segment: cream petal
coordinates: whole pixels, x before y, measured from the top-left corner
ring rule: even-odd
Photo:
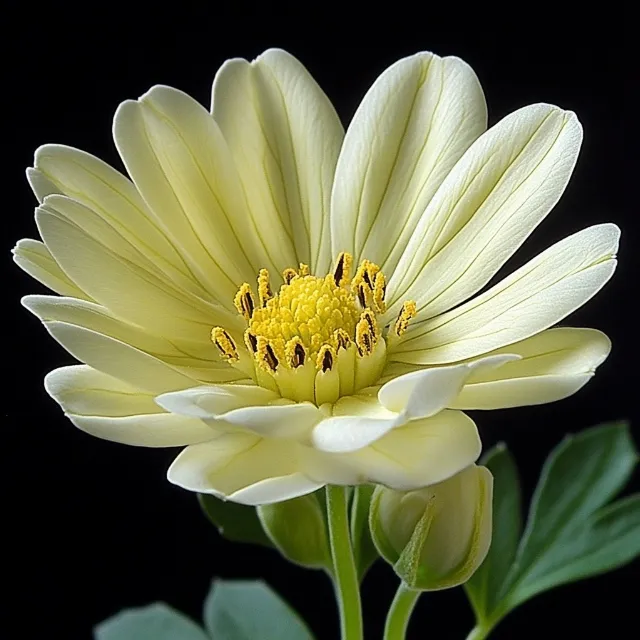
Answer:
[[[335,453],[343,453],[357,451],[378,440],[391,430],[407,422],[405,417],[397,413],[389,411],[378,402],[377,398],[359,395],[340,398],[333,407],[333,415],[326,418],[317,424],[313,430],[311,440],[314,447],[320,451]]]
[[[302,440],[307,438],[310,431],[322,418],[322,413],[311,403],[297,403],[282,398],[275,392],[253,385],[216,385],[218,386],[200,387],[162,395],[155,400],[158,404],[169,411],[195,417],[219,424],[225,424],[252,431],[262,436],[269,437]]]
[[[230,382],[244,378],[244,374],[219,358],[213,345],[210,341],[200,343],[188,340],[170,339],[155,335],[146,330],[122,321],[114,316],[103,306],[90,302],[65,297],[32,295],[22,298],[22,304],[43,322],[58,321],[86,328],[132,346],[167,364],[195,380],[207,382]]]
[[[324,485],[313,480],[302,471],[299,446],[282,440],[264,439],[250,433],[238,432],[224,434],[212,441],[187,447],[176,459],[168,470],[168,478],[171,482],[188,490],[212,494],[229,500],[246,504],[265,504],[282,501],[312,492]]]
[[[328,99],[304,67],[291,54],[271,48],[251,63],[241,59],[228,60],[219,71],[213,84],[212,113],[226,139],[239,171],[252,217],[259,236],[269,239],[270,258],[281,270],[303,262],[310,265],[312,273],[325,273],[331,262],[328,212],[331,187],[338,155],[344,134],[339,118]]]
[[[221,432],[198,420],[162,412],[153,401],[153,396],[129,384],[85,366],[73,366],[54,370],[45,379],[45,389],[62,407],[73,424],[91,435],[117,442],[136,446],[159,447],[180,446],[209,441]]]
[[[395,317],[404,299],[415,300],[421,318],[431,317],[452,308],[482,288],[546,216],[562,195],[576,162],[582,139],[582,129],[575,115],[550,105],[536,104],[519,110],[509,115],[478,139],[455,166],[431,201],[407,245],[405,253],[388,284],[389,298],[388,318]]]
[[[54,339],[58,342],[72,355],[79,360],[104,373],[129,383],[139,388],[155,394],[160,394],[173,390],[187,388],[193,386],[194,381],[153,357],[118,340],[88,329],[62,322],[45,322],[44,326]]]
[[[344,463],[349,464],[358,471],[362,481],[382,484],[398,490],[411,490],[440,482],[450,477],[477,460],[481,451],[481,443],[475,423],[466,415],[457,411],[445,410],[432,417],[410,422],[403,426],[392,430],[379,440],[365,448],[352,453],[343,454]]]
[[[61,194],[69,197],[89,208],[170,278],[178,285],[203,296],[207,292],[198,282],[189,262],[189,257],[181,254],[169,238],[165,230],[150,210],[131,181],[101,160],[85,152],[62,145],[47,144],[40,147],[35,154],[34,168],[28,170],[28,178],[34,192],[41,203],[51,194]]]
[[[425,52],[400,60],[382,73],[365,96],[347,131],[338,163],[331,204],[331,228],[333,252],[350,251],[356,259],[366,258],[379,264],[390,273],[394,271],[426,207],[447,174],[473,141],[485,130],[487,116],[485,100],[476,75],[466,63],[455,57],[442,58]]]
[[[94,237],[64,214],[44,205],[37,210],[36,219],[41,234],[48,248],[65,273],[94,299],[122,318],[156,333],[204,342],[208,341],[212,325],[218,324],[231,328],[242,325],[237,314],[207,302],[173,285],[146,268],[144,261],[139,262],[134,259],[134,248],[129,245],[121,246],[117,252],[108,245],[117,242],[115,235],[104,239],[101,235]],[[73,207],[74,211],[83,206],[76,203]],[[90,210],[85,209],[86,216],[92,216]],[[56,206],[61,197],[57,195]]]
[[[456,309],[429,320],[416,323],[389,352],[391,360],[424,364],[435,364],[453,362],[477,356],[527,338],[555,324],[590,299],[609,280],[615,269],[615,259],[620,233],[614,224],[604,224],[591,227],[566,238],[545,251],[490,289]]]
[[[156,402],[166,410],[180,414],[210,420],[215,420],[221,415],[240,408],[249,406],[264,405],[281,400],[280,394],[273,391],[254,385],[236,384],[238,385],[223,385],[195,387],[162,395],[156,398]]]
[[[557,328],[541,332],[537,335],[498,351],[519,354],[521,358],[496,370],[474,373],[450,407],[461,409],[495,409],[548,403],[568,397],[577,391],[592,378],[595,370],[607,357],[612,345],[605,334],[591,329]]]
[[[429,368],[405,374],[386,383],[378,393],[379,403],[391,411],[399,412],[407,420],[431,417],[443,409],[451,405],[469,378],[477,371],[493,370],[512,360],[516,360],[520,357],[510,353],[489,356],[472,362],[445,367]]]
[[[14,261],[22,269],[31,276],[53,291],[61,295],[85,299],[90,299],[61,269],[45,245],[41,242],[30,239],[23,239],[18,241],[12,252]]]
[[[238,240],[229,224],[227,216],[238,212],[226,211],[227,201],[218,201],[213,209],[206,210],[217,195],[211,192],[208,180],[214,180],[214,176],[204,175],[211,167],[199,169],[197,160],[190,148],[194,143],[194,131],[178,129],[177,124],[152,108],[148,100],[154,89],[137,101],[126,101],[119,106],[114,119],[114,137],[118,150],[127,169],[140,193],[167,230],[175,244],[193,260],[199,280],[220,304],[231,305],[237,286],[255,275]],[[206,139],[198,141],[201,145],[211,141],[210,158],[215,154],[216,140]],[[195,110],[197,105],[185,97],[190,102],[187,108]],[[209,196],[203,201],[199,199],[204,193]]]

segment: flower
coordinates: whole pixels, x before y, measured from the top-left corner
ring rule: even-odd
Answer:
[[[462,60],[422,53],[400,60],[382,74],[367,93],[346,133],[328,99],[298,60],[281,50],[269,50],[252,62],[236,59],[226,62],[215,77],[211,113],[182,92],[161,85],[117,108],[114,124],[115,144],[132,180],[85,152],[56,144],[40,147],[27,177],[39,201],[35,217],[43,242],[22,239],[14,250],[16,263],[59,296],[28,295],[23,301],[67,351],[84,364],[60,368],[47,375],[45,386],[76,426],[93,435],[136,446],[185,446],[167,473],[172,483],[253,505],[274,502],[309,493],[325,484],[380,483],[400,491],[439,483],[476,461],[481,447],[475,423],[460,410],[508,407],[555,401],[582,388],[611,349],[606,335],[590,329],[549,328],[592,297],[613,274],[619,230],[611,223],[590,227],[557,243],[498,283],[476,296],[557,202],[569,178],[582,140],[577,116],[545,103],[522,108],[486,131],[486,105],[475,74]]]
[[[484,561],[491,544],[493,476],[487,468],[474,464],[441,483],[409,492],[400,492],[380,486],[373,493],[369,518],[372,538],[381,556],[394,567],[401,579],[411,588],[430,591],[455,587],[467,581]]]

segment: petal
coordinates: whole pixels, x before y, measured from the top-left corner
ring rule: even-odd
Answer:
[[[345,453],[359,450],[378,440],[391,430],[404,423],[408,420],[398,413],[389,411],[378,402],[377,398],[357,395],[340,398],[333,408],[333,416],[323,420],[316,425],[312,434],[312,444],[317,450],[333,453]]]
[[[49,144],[40,147],[35,154],[35,168],[28,170],[28,179],[41,204],[50,194],[62,194],[75,200],[93,211],[108,225],[112,227],[177,284],[202,295],[206,290],[198,283],[187,256],[183,256],[174,245],[163,228],[148,207],[133,184],[124,176],[99,159],[87,153],[67,146]]]
[[[175,459],[168,472],[168,478],[171,482],[188,490],[211,494],[240,503],[255,505],[282,501],[312,492],[324,485],[313,480],[302,471],[300,457],[300,447],[278,440],[263,439],[252,434],[238,432],[225,434],[209,442],[188,447]]]
[[[389,283],[390,299],[389,317],[396,316],[404,299],[414,299],[421,317],[431,317],[455,306],[482,288],[546,216],[562,195],[576,162],[582,139],[582,129],[575,115],[550,105],[536,104],[519,110],[506,117],[477,140],[452,170],[430,203],[408,243],[405,253]]]
[[[566,398],[576,392],[590,380],[595,370],[607,357],[611,348],[610,340],[601,332],[589,329],[557,328],[544,331],[537,335],[498,351],[520,354],[521,359],[509,363],[496,370],[474,373],[450,407],[461,409],[492,409],[541,404]]]
[[[453,362],[477,356],[527,338],[555,324],[590,299],[609,280],[615,269],[615,259],[620,233],[614,224],[604,224],[591,227],[566,238],[548,249],[487,291],[461,306],[435,318],[419,323],[409,330],[390,351],[392,360],[425,364],[435,364]]]
[[[45,389],[61,406],[74,425],[91,435],[113,441],[136,446],[163,447],[178,446],[208,441],[220,433],[202,421],[162,412],[153,401],[153,396],[133,386],[85,366],[63,367],[51,372],[45,379]]]
[[[379,483],[398,490],[409,490],[419,488],[445,480],[477,460],[481,450],[481,443],[477,429],[473,421],[466,415],[458,411],[444,410],[433,417],[410,422],[399,428],[392,430],[379,440],[367,447],[353,453],[343,454],[344,459],[358,471],[363,482]]]
[[[400,376],[383,385],[378,394],[378,401],[389,410],[400,413],[408,420],[430,417],[452,404],[467,381],[475,372],[493,370],[513,360],[517,360],[519,356],[509,353],[489,356],[472,362],[445,367],[423,369]]]
[[[337,166],[331,205],[331,227],[333,252],[350,251],[358,261],[363,258],[374,261],[390,272],[394,270],[426,207],[444,178],[473,141],[485,130],[487,115],[483,92],[471,67],[456,57],[442,58],[426,52],[399,60],[379,77],[365,96],[348,129]]]
[[[69,353],[79,360],[102,372],[131,384],[154,394],[161,394],[171,390],[187,388],[193,386],[194,381],[153,357],[118,340],[88,329],[62,322],[44,322],[47,330]]]
[[[23,239],[18,242],[13,250],[13,259],[16,264],[31,276],[55,292],[61,295],[85,299],[89,299],[86,293],[81,290],[61,269],[45,245],[41,242],[30,239]]]
[[[220,385],[216,386],[194,388],[183,391],[161,395],[156,400],[160,406],[170,411],[210,421],[216,424],[226,424],[249,430],[266,437],[270,437],[301,440],[306,438],[313,426],[321,420],[323,414],[311,403],[297,403],[281,398],[279,394],[254,385]]]
[[[344,133],[339,118],[328,99],[304,67],[292,56],[282,50],[270,49],[251,63],[241,59],[228,60],[217,74],[213,86],[212,113],[227,141],[243,183],[249,207],[258,234],[269,240],[270,257],[280,271],[301,262],[309,264],[313,273],[324,273],[331,263],[328,213],[331,188],[337,159]]]
[[[210,341],[201,343],[187,340],[169,339],[152,334],[148,331],[118,319],[103,306],[90,302],[65,297],[32,295],[22,298],[22,304],[44,322],[58,321],[82,327],[110,337],[136,348],[167,364],[195,380],[210,382],[230,382],[244,378],[244,374],[219,359]]]
[[[158,405],[169,411],[184,415],[210,420],[215,420],[221,415],[233,410],[249,406],[264,405],[281,400],[280,395],[273,391],[254,385],[237,384],[239,385],[224,385],[193,387],[182,391],[172,392],[156,397]]]
[[[127,101],[120,105],[114,118],[114,139],[123,161],[136,186],[157,217],[168,230],[174,242],[189,255],[197,266],[199,277],[218,302],[231,304],[237,287],[255,275],[245,251],[230,222],[233,215],[242,218],[242,197],[232,189],[237,182],[233,168],[225,157],[224,143],[215,123],[201,106],[184,94],[168,87],[155,87],[137,101]]]
[[[209,340],[211,327],[216,324],[232,327],[240,324],[237,313],[226,310],[178,288],[161,277],[133,247],[113,233],[106,233],[106,229],[91,228],[89,220],[96,222],[96,215],[81,205],[60,196],[50,196],[56,208],[49,204],[41,205],[36,214],[36,222],[46,245],[65,273],[94,299],[122,318],[156,333],[205,342]],[[87,229],[96,231],[93,237]]]

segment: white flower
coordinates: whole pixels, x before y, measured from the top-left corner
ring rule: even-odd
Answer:
[[[269,50],[252,63],[236,59],[223,64],[214,81],[212,114],[181,92],[161,85],[118,107],[113,138],[132,181],[85,152],[58,145],[41,146],[27,175],[39,202],[35,218],[43,241],[21,240],[15,250],[16,263],[60,296],[28,295],[23,301],[59,343],[85,365],[59,368],[47,376],[46,387],[77,427],[97,436],[139,446],[186,446],[169,469],[169,480],[184,487],[252,504],[277,501],[310,492],[326,483],[349,484],[372,481],[403,491],[440,482],[476,461],[481,448],[476,426],[460,409],[511,407],[559,400],[583,386],[610,351],[607,337],[591,329],[549,328],[592,297],[613,274],[619,230],[612,224],[594,226],[562,240],[483,293],[477,295],[552,208],[565,188],[578,154],[582,130],[574,114],[549,105],[533,105],[511,114],[485,133],[486,105],[475,74],[462,60],[422,53],[399,61],[383,73],[364,98],[346,134],[329,101],[299,62],[281,50]]]

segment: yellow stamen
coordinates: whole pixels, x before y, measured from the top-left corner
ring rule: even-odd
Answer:
[[[255,354],[257,351],[257,339],[255,335],[251,333],[250,329],[247,329],[244,334],[244,338],[245,344],[250,353]]]
[[[260,269],[258,277],[258,296],[259,302],[261,307],[265,307],[268,300],[273,297],[273,295],[270,284],[270,278],[269,273],[267,269]]]
[[[299,267],[299,275],[302,276],[306,276],[310,275],[309,265],[300,262]]]
[[[353,261],[353,258],[351,254],[342,251],[339,255],[333,275],[336,286],[346,286],[349,280]]]
[[[288,285],[295,277],[298,277],[298,273],[295,269],[291,268],[286,268],[282,273],[283,278],[284,282]]]
[[[377,344],[380,335],[373,311],[370,309],[365,309],[361,314],[360,321],[364,320],[368,324],[372,341],[374,345]]]
[[[375,275],[373,293],[373,304],[374,308],[377,313],[384,313],[386,309],[385,295],[386,291],[386,280],[383,273],[380,271]]]
[[[326,344],[321,347],[316,360],[316,368],[324,372],[330,371],[336,358],[336,354],[335,349],[330,345]]]
[[[255,304],[252,291],[250,285],[247,283],[243,283],[236,294],[234,300],[234,304],[239,314],[243,316],[247,322],[249,321],[255,308]]]
[[[234,342],[228,333],[222,327],[214,327],[211,332],[211,340],[219,350],[221,354],[221,357],[231,363],[237,362],[239,359],[238,351]]]
[[[394,326],[394,331],[397,336],[403,335],[407,329],[410,321],[417,313],[416,303],[410,300],[403,303],[401,310]]]
[[[336,349],[336,352],[342,349],[347,349],[351,341],[347,332],[340,328],[334,331],[333,338],[334,345]]]
[[[370,325],[366,318],[362,318],[356,326],[355,341],[360,355],[364,357],[372,352],[374,344],[374,340],[371,331]]]
[[[268,372],[275,372],[278,366],[279,362],[273,349],[273,348],[263,336],[257,336],[257,357],[258,363],[262,368]]]
[[[287,342],[285,348],[285,355],[290,367],[294,369],[304,364],[306,357],[306,352],[303,344],[301,340],[298,336],[296,336]]]

